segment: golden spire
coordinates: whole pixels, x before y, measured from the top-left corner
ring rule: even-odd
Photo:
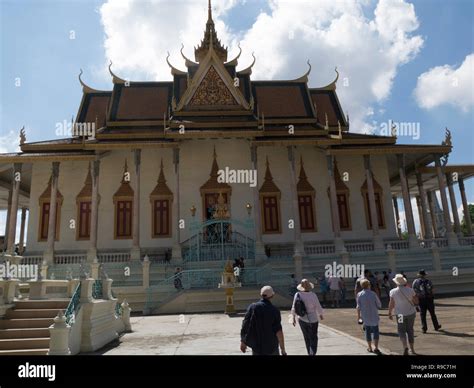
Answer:
[[[214,22],[212,18],[212,6],[210,0],[208,2],[208,19],[206,24],[206,28],[203,39],[200,44],[200,46],[195,49],[195,58],[196,62],[200,62],[204,58],[211,47],[222,61],[223,62],[227,62],[227,48],[224,48],[221,43],[216,34]]]

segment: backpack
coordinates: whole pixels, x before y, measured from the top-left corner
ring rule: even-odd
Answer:
[[[430,297],[433,295],[432,286],[431,282],[429,280],[425,279],[420,279],[419,289],[421,293],[420,297]]]
[[[254,350],[254,349],[258,349],[260,341],[259,340],[258,330],[257,325],[257,318],[255,310],[255,304],[253,304],[252,309],[251,315],[247,325],[245,329],[245,333],[243,339],[245,344]]]
[[[307,314],[307,310],[303,300],[301,298],[300,293],[297,293],[296,295],[296,299],[294,305],[295,312],[298,316],[302,317],[306,315]]]

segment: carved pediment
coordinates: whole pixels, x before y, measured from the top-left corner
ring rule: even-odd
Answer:
[[[190,106],[211,106],[215,105],[219,106],[238,105],[238,104],[227,86],[214,67],[215,66],[210,66],[206,74],[197,88],[189,103]]]

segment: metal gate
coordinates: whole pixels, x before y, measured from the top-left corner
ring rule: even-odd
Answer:
[[[241,257],[245,259],[255,259],[255,240],[247,236],[252,228],[252,224],[229,219],[223,220],[210,220],[202,224],[191,229],[197,232],[182,244],[183,257],[184,261],[225,261],[228,259],[233,260]],[[233,230],[233,226],[239,226],[247,232],[246,234]]]

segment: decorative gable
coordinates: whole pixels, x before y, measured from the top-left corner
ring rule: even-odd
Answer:
[[[215,66],[210,66],[206,74],[197,88],[189,103],[190,106],[205,106],[218,105],[222,106],[233,105],[239,105],[229,89],[214,67]]]

